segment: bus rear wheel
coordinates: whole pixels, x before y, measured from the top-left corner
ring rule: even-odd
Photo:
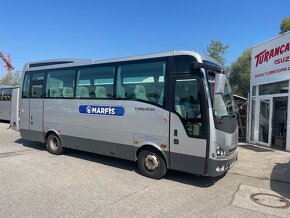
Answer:
[[[139,169],[144,176],[155,179],[160,179],[166,174],[167,170],[166,164],[164,158],[157,152],[153,150],[143,150],[139,153],[138,158],[138,165]]]
[[[52,133],[48,135],[47,140],[47,148],[48,152],[50,152],[52,154],[58,155],[63,154],[64,150],[63,146],[62,148],[62,143],[59,137],[54,133]]]

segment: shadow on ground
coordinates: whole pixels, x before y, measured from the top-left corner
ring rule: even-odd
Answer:
[[[19,139],[14,142],[21,145],[22,145],[26,147],[35,149],[43,151],[46,150],[46,145],[40,142],[36,142],[27,140],[22,138]]]
[[[260,147],[256,146],[249,145],[245,144],[247,145],[239,145],[239,147],[241,147],[245,149],[257,152],[275,152],[272,150],[267,148],[263,148],[259,146]]]
[[[290,200],[290,161],[287,163],[276,163],[276,164],[273,169],[271,174],[271,178],[270,184],[271,190],[272,190],[278,193],[284,197]]]
[[[11,121],[3,120],[0,119],[0,123],[5,123],[9,124],[10,122]]]
[[[97,163],[112,167],[121,169],[129,171],[133,171],[142,176],[139,171],[136,163],[131,161],[121,159],[113,157],[106,156],[88,152],[70,149],[66,149],[65,155],[75,158],[77,158]],[[219,180],[225,176],[215,177],[216,178],[209,177],[199,176],[181,172],[169,170],[167,174],[164,179],[173,181],[185,184],[190,185],[206,188],[211,186],[215,184]],[[46,145],[42,143],[38,142],[34,142],[27,140],[21,138],[15,141],[15,143],[31,148],[36,149],[42,151],[46,150]]]

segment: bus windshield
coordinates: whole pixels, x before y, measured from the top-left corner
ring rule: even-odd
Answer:
[[[210,89],[211,99],[213,108],[213,112],[214,118],[219,118],[217,119],[226,118],[230,118],[235,116],[235,111],[234,100],[231,87],[227,78],[226,80],[223,94],[216,94],[214,93],[215,83],[215,73],[212,71],[208,70],[207,73],[209,89]]]

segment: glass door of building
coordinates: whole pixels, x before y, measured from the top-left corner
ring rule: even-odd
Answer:
[[[272,102],[273,102],[272,98],[261,98],[259,101],[259,116],[258,135],[258,143],[260,143],[269,146],[271,145],[272,125],[272,109],[273,111]]]

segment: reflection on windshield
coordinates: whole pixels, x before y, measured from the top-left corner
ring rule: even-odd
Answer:
[[[215,81],[215,74],[207,70],[208,82],[211,94],[212,103],[213,107],[213,113],[215,118],[232,117],[235,115],[234,111],[234,101],[232,91],[229,83],[227,79],[225,85],[225,86],[223,94],[216,94],[214,93]]]

